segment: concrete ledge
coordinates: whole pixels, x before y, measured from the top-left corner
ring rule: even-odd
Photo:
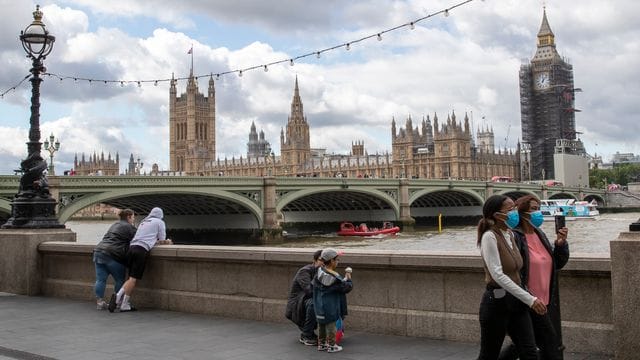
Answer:
[[[347,249],[340,265],[354,267],[354,289],[349,295],[349,312],[347,328],[377,333],[471,342],[478,342],[479,336],[478,307],[484,288],[481,258],[467,253],[446,254],[420,251],[376,251]],[[133,303],[138,306],[193,313],[199,313],[263,321],[286,322],[284,311],[290,282],[297,269],[310,261],[312,250],[259,247],[235,247],[174,245],[155,247],[151,254],[147,269],[132,298]],[[568,351],[612,354],[612,333],[610,260],[576,256],[560,274],[564,341]],[[93,300],[94,267],[90,256],[93,246],[56,242],[39,244],[44,278],[43,293],[48,296]]]

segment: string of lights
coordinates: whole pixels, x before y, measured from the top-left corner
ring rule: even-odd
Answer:
[[[263,69],[266,73],[273,65],[286,64],[293,66],[299,60],[314,56],[319,59],[323,53],[343,48],[348,51],[355,45],[364,41],[374,38],[382,42],[383,35],[404,28],[415,29],[416,24],[441,14],[448,18],[451,10],[465,5],[475,0],[464,0],[449,7],[416,19],[412,21],[389,28],[360,38],[326,48],[313,51],[292,57],[252,66],[225,71],[194,76],[196,80],[200,78],[213,77],[218,80],[223,76],[232,74],[236,74],[241,78],[246,72],[258,69]],[[78,76],[63,75],[46,72],[44,75],[57,78],[61,81],[68,80],[88,82],[90,84],[118,84],[122,87],[134,84],[141,88],[143,84],[152,84],[157,87],[159,83],[174,81],[188,80],[190,76],[186,76],[175,78],[170,78],[130,80],[97,79]],[[14,90],[26,79],[31,76],[29,75],[17,85],[12,87],[1,94],[2,97],[10,91]]]
[[[15,90],[23,83],[32,76],[30,73],[29,74],[25,76],[22,80],[15,85],[9,88],[0,94],[0,99],[3,99],[5,95],[11,91]]]

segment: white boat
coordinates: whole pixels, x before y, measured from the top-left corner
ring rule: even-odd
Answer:
[[[589,219],[594,219],[599,216],[599,212],[597,209],[597,202],[594,200],[590,202],[584,201],[578,201],[574,199],[551,199],[549,200],[541,200],[540,204],[540,208],[545,220],[553,220],[555,215],[562,215],[566,217],[566,220]]]

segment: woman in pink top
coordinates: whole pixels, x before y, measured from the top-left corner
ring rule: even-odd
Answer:
[[[542,316],[530,310],[536,340],[536,344],[540,351],[540,359],[551,360],[563,359],[562,349],[563,350],[560,321],[560,314],[557,270],[562,269],[569,259],[569,249],[567,241],[568,231],[566,227],[559,230],[552,245],[546,235],[539,228],[543,221],[543,217],[540,211],[540,201],[534,196],[528,195],[517,199],[516,204],[520,217],[519,225],[513,230],[516,242],[523,259],[523,266],[521,270],[521,276],[522,282],[531,294],[541,300],[547,307],[548,311]],[[500,360],[515,359],[513,350],[510,346],[501,353]]]

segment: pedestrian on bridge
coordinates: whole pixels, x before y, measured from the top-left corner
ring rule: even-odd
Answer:
[[[149,253],[156,244],[172,244],[171,240],[166,238],[166,227],[163,218],[163,213],[162,209],[158,207],[154,207],[146,218],[142,220],[130,244],[128,256],[129,277],[120,290],[112,295],[109,304],[108,308],[110,312],[114,312],[117,307],[122,312],[129,311],[133,311],[136,309],[130,305],[130,298],[138,280],[142,279],[143,274]]]
[[[520,274],[523,262],[511,229],[519,224],[519,214],[513,200],[505,195],[493,195],[486,200],[483,207],[482,219],[478,223],[478,244],[484,264],[486,289],[481,300],[479,314],[481,337],[479,360],[494,360],[498,358],[506,333],[510,336],[516,346],[520,360],[537,360],[537,355],[532,324],[528,308],[532,308],[535,312],[541,315],[547,312],[546,307],[542,301],[525,290],[522,286]]]
[[[120,211],[118,215],[120,220],[112,225],[102,239],[96,246],[93,253],[93,260],[95,265],[96,277],[96,281],[94,289],[96,296],[98,310],[105,310],[108,306],[104,299],[106,284],[109,274],[114,280],[114,292],[118,292],[121,288],[125,280],[127,257],[127,253],[131,241],[136,233],[136,229],[133,225],[135,215],[133,210],[129,209],[125,209]]]
[[[315,330],[317,325],[315,315],[312,296],[313,294],[312,281],[317,272],[317,270],[323,263],[320,257],[322,250],[316,250],[313,255],[313,262],[302,267],[297,271],[291,284],[286,308],[285,317],[297,325],[301,332],[299,340],[303,345],[316,346],[318,342]]]

